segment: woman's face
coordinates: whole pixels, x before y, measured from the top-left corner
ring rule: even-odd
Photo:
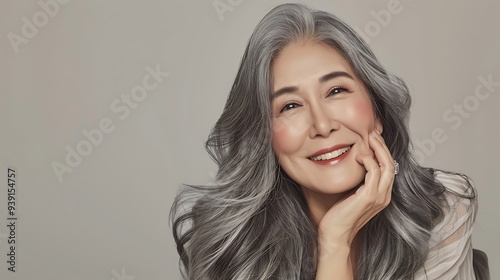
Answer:
[[[329,46],[312,42],[293,43],[284,48],[272,63],[272,79],[273,145],[274,151],[283,170],[302,187],[306,197],[325,194],[338,195],[354,188],[363,181],[366,171],[355,159],[356,155],[365,154],[374,155],[368,144],[368,133],[375,129],[382,131],[381,123],[375,119],[370,98],[364,84],[355,74],[349,62],[335,49]]]

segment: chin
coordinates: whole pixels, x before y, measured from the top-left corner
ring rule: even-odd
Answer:
[[[338,194],[347,192],[359,186],[360,184],[363,180],[359,180],[351,180],[343,182],[338,182],[340,183],[335,184],[333,188],[332,188],[331,184],[328,188],[328,186],[323,186],[325,187],[321,189],[330,190],[326,193],[331,194]]]
[[[327,180],[315,181],[317,182],[312,182],[303,187],[310,190],[314,190],[316,192],[327,194],[339,194],[347,192],[359,186],[364,180],[364,173],[360,173],[353,176],[347,176],[339,180],[339,178],[324,178]]]

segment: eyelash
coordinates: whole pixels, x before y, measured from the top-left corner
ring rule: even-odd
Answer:
[[[330,96],[330,95],[333,91],[338,90],[348,91],[347,88],[341,86],[337,86],[339,87],[331,88],[333,89],[329,91],[328,96]]]
[[[287,106],[292,105],[298,105],[297,103],[293,102],[288,102],[290,103],[285,103],[283,107],[281,108],[280,113],[287,111],[291,109],[294,109],[295,107],[287,109]],[[337,90],[347,91],[348,90],[344,87],[340,86],[332,88],[329,92],[328,91],[327,97],[332,95],[332,91],[333,92]],[[338,93],[333,93],[335,94],[340,93],[342,92],[336,92]]]

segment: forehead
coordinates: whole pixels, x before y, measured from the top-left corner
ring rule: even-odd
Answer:
[[[307,42],[292,43],[286,46],[273,61],[271,67],[272,83],[274,89],[282,86],[293,85],[300,83],[306,79],[312,78],[312,79],[320,77],[326,73],[334,71],[343,71],[348,73],[355,77],[354,72],[351,65],[337,49],[327,45],[309,41]]]

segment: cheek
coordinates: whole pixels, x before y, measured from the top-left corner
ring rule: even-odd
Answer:
[[[345,113],[350,119],[355,121],[355,125],[353,125],[353,128],[356,132],[364,137],[368,135],[368,133],[374,129],[375,125],[375,117],[370,100],[365,98],[361,99],[354,100],[351,106],[346,106],[346,110]]]
[[[307,121],[303,118],[294,118],[286,120],[277,120],[273,122],[273,147],[278,156],[291,155],[294,153],[299,151],[303,145],[307,137]]]

